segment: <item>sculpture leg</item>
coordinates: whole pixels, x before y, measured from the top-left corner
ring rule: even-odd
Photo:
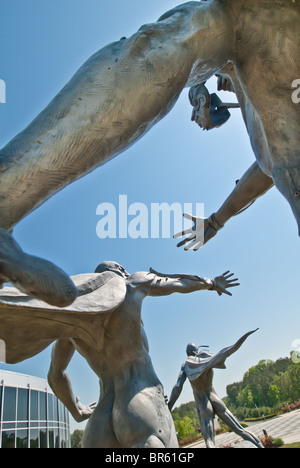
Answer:
[[[122,448],[114,433],[112,413],[113,413],[114,393],[113,385],[109,384],[107,386],[106,392],[104,391],[96,408],[92,415],[88,421],[84,433],[82,443],[82,448]]]
[[[234,432],[245,440],[250,442],[256,446],[258,448],[263,448],[263,446],[259,439],[253,434],[241,426],[230,411],[227,408],[223,413],[219,414],[218,413],[219,418],[225,422]]]
[[[272,176],[275,184],[278,189],[284,196],[289,203],[292,209],[294,215],[296,219],[298,226],[298,233],[300,237],[300,166],[287,167],[286,165],[282,166],[276,166],[273,170]]]
[[[57,307],[64,307],[70,305],[77,297],[77,289],[69,277],[60,269],[48,261],[26,254],[22,250],[10,234],[0,227],[0,284],[6,283],[10,283],[33,298],[37,298]]]
[[[216,448],[215,444],[214,423],[213,417],[201,417],[199,418],[201,430],[204,440],[205,440],[206,448]]]
[[[201,430],[204,440],[205,440],[206,448],[215,448],[215,439],[214,416],[214,411],[211,403],[207,395],[203,394],[200,398],[198,395],[195,399]]]

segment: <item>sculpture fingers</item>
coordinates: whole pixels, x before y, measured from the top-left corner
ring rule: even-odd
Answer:
[[[193,229],[191,228],[186,230],[185,230],[178,233],[173,236],[174,239],[176,239],[180,237],[186,236],[193,233]]]
[[[51,262],[25,253],[11,236],[4,229],[0,228],[0,282],[10,283],[18,289],[31,297],[38,299],[58,307],[64,307],[72,304],[77,297],[78,292],[73,282],[65,272]]]
[[[202,242],[202,241],[198,243],[193,249],[194,252],[196,252],[203,246],[205,242]]]
[[[229,284],[238,284],[239,286],[239,283],[234,283],[238,281],[238,278],[234,278],[234,279],[228,281]]]
[[[227,276],[230,272],[230,270],[226,271],[225,274],[224,272],[222,276],[225,277],[226,277],[226,274]]]
[[[224,274],[224,276],[226,279],[227,281],[230,277],[234,276],[234,273],[230,273],[228,274]]]
[[[222,292],[227,295],[232,296],[232,294],[228,291],[227,290],[222,288]]]
[[[186,246],[184,250],[187,251],[191,249],[197,245],[199,244],[199,238],[198,240],[197,236],[195,236],[191,239],[195,239],[194,238],[196,239],[194,240],[187,246]],[[188,240],[190,240],[189,238]]]
[[[97,406],[97,402],[94,402],[90,404],[86,407],[92,412],[94,412],[94,410],[95,410]]]
[[[196,217],[187,213],[185,213],[184,212],[183,217],[194,222],[195,224],[197,220],[197,218]]]
[[[191,234],[193,235],[189,236],[177,244],[177,247],[181,247],[187,243],[195,238],[195,234]]]

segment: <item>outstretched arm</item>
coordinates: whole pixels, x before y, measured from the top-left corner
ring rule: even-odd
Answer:
[[[246,209],[258,198],[266,193],[274,184],[272,179],[262,172],[256,161],[237,183],[234,189],[216,213],[212,214],[209,218],[202,220],[187,214],[183,215],[194,222],[193,227],[175,235],[174,238],[185,237],[178,245],[178,247],[188,244],[185,248],[186,251],[193,248],[196,252],[206,243],[217,234],[217,233],[230,219]]]
[[[187,377],[185,372],[184,369],[184,365],[183,365],[180,372],[176,385],[173,387],[168,404],[168,406],[171,412],[173,407],[180,395],[182,391],[183,386]]]
[[[70,380],[65,370],[69,363],[74,353],[75,349],[73,345],[69,339],[60,339],[55,342],[52,350],[51,363],[48,375],[48,382],[56,396],[59,398],[69,411],[77,422],[82,422],[90,417],[96,405],[95,402],[86,406],[81,404],[78,396],[75,400]]]
[[[233,287],[238,286],[237,278],[232,278],[233,274],[228,271],[223,274],[212,279],[189,275],[164,275],[151,271],[153,272],[147,273],[143,272],[137,273],[131,276],[129,282],[132,288],[141,290],[144,296],[166,296],[175,293],[181,293],[185,294],[203,290],[209,290],[216,291],[219,295],[226,294],[231,296],[231,293],[226,289]]]

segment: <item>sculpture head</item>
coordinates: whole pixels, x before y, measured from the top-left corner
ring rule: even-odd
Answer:
[[[198,352],[198,348],[195,344],[191,343],[190,342],[187,346],[186,351],[186,353],[188,357],[191,356],[196,356]]]
[[[210,97],[209,93],[207,89],[204,85],[204,83],[200,83],[199,85],[194,86],[190,88],[189,94],[189,98],[190,102],[193,107],[192,115],[191,120],[196,122],[201,128],[208,130],[212,128],[209,122],[210,121],[209,117],[210,107]]]
[[[115,262],[111,261],[105,261],[98,265],[96,269],[95,268],[95,273],[102,273],[106,271],[110,271],[115,273],[120,276],[126,278],[130,276],[128,272],[119,264]]]
[[[210,130],[214,128],[222,126],[230,117],[230,113],[228,109],[229,104],[224,104],[218,96],[218,95],[214,93],[210,94],[208,90],[204,85],[204,83],[200,83],[200,84],[192,87],[189,92],[189,98],[190,102],[193,107],[192,116],[191,120],[196,122],[203,130]]]

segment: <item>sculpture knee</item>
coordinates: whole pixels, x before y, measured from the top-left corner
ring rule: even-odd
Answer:
[[[198,411],[199,419],[213,419],[215,414],[213,409],[211,405],[209,404],[204,407],[203,407],[199,410]]]

